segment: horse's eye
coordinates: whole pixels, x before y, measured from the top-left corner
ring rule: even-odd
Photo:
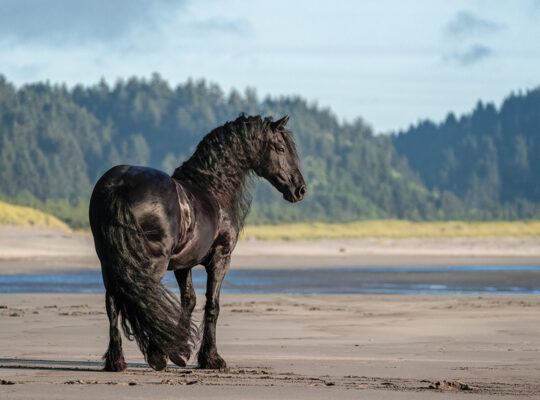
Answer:
[[[285,152],[285,148],[280,146],[276,146],[276,150],[280,153],[284,153]]]

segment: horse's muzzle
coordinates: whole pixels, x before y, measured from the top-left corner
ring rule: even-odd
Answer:
[[[302,200],[307,191],[307,187],[303,184],[295,188],[294,192],[292,192],[284,193],[283,197],[290,202],[293,203],[297,202]]]

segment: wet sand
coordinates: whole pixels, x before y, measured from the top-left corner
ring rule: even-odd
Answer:
[[[0,298],[0,399],[43,398],[148,398],[177,398],[188,399],[231,398],[238,399],[269,398],[326,399],[390,398],[407,399],[437,398],[468,399],[538,397],[540,390],[540,296],[405,295],[222,295],[217,345],[230,367],[223,371],[209,371],[171,366],[161,373],[149,369],[133,342],[124,341],[128,370],[123,373],[102,373],[100,358],[107,345],[108,325],[101,294],[2,294]],[[196,313],[200,317],[202,300],[200,296]]]

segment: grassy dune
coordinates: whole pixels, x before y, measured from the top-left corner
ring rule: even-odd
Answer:
[[[394,239],[417,238],[497,237],[540,237],[540,221],[488,222],[468,222],[458,221],[436,222],[414,222],[398,220],[376,220],[347,223],[301,223],[271,226],[266,225],[258,226],[246,226],[242,234],[242,239],[253,238],[260,240],[282,240],[289,241],[302,240],[335,239],[388,238]]]
[[[0,226],[8,225],[28,227],[44,228],[65,231],[71,231],[70,227],[64,222],[53,216],[29,207],[19,206],[10,204],[0,201]]]

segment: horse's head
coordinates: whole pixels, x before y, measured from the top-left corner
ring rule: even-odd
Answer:
[[[292,132],[285,128],[290,117],[286,116],[279,120],[270,123],[267,129],[265,143],[259,164],[255,169],[256,173],[266,179],[278,190],[282,193],[284,198],[291,202],[296,202],[302,200],[306,192],[306,186],[299,167],[299,161],[295,145],[292,136]]]

